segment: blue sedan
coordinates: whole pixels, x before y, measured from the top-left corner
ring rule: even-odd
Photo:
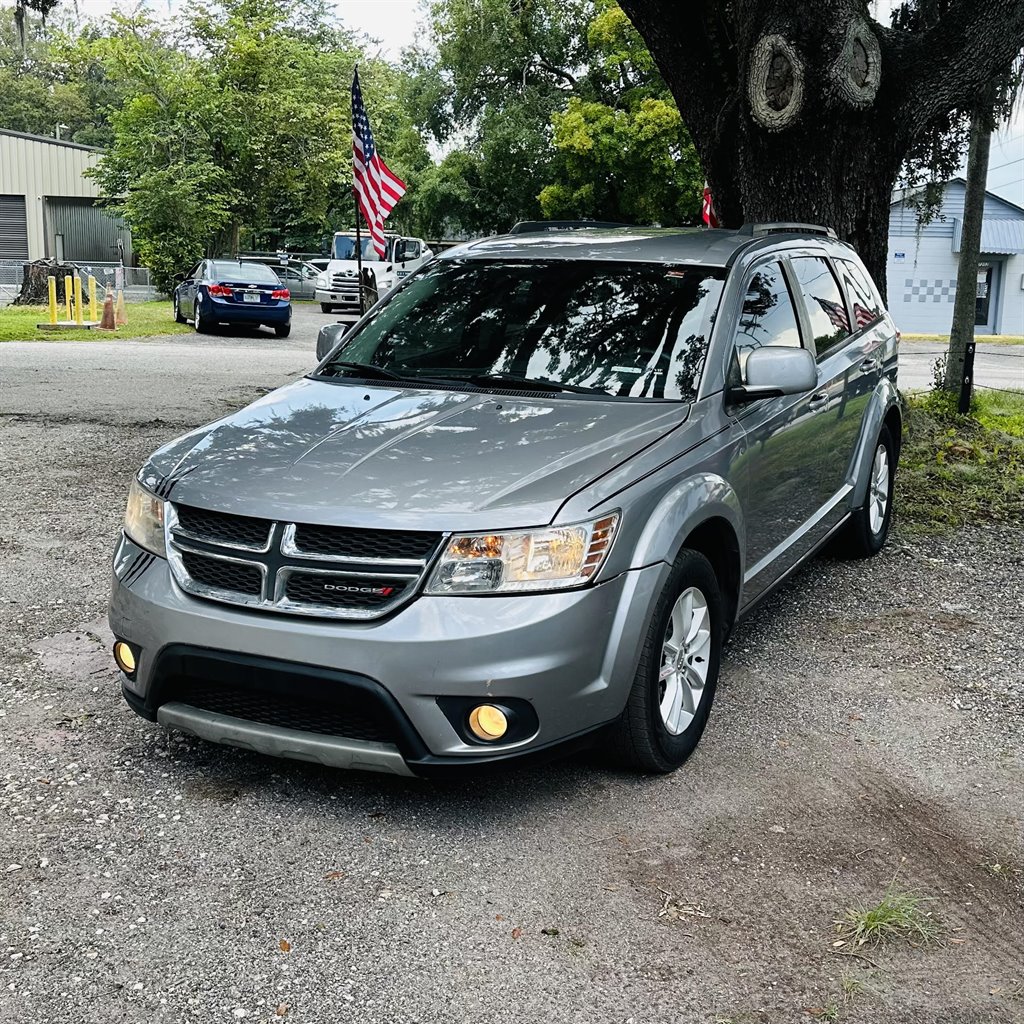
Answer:
[[[272,328],[278,337],[286,337],[290,334],[291,318],[290,292],[269,267],[255,262],[219,259],[200,261],[175,287],[173,295],[175,320],[180,323],[192,322],[199,333],[211,330],[217,324],[254,327],[265,326]]]

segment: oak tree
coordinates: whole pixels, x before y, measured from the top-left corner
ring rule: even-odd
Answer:
[[[991,80],[1008,72],[1024,45],[1024,4],[1019,0],[907,0],[896,8],[888,26],[872,18],[867,0],[818,0],[814,4],[772,0],[621,0],[621,4],[646,42],[679,107],[710,182],[721,222],[728,227],[748,222],[797,221],[829,225],[858,248],[879,285],[884,290],[888,220],[892,189],[907,159],[950,158],[949,140],[963,141],[966,116]]]

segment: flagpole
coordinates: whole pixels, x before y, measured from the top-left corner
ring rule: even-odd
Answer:
[[[364,303],[364,294],[362,272],[361,234],[360,221],[360,211],[356,183],[355,151],[353,148],[353,197],[355,216],[356,248],[357,271],[360,317],[365,312]],[[355,104],[355,95],[357,90],[358,76],[358,63],[354,67],[353,86],[353,108]],[[355,110],[353,110],[353,140],[356,134],[355,115]]]
[[[364,305],[364,297],[362,271],[360,214],[358,199],[358,194],[353,187],[353,196],[355,212],[355,223],[357,266],[359,297],[359,306],[360,316],[365,312]]]

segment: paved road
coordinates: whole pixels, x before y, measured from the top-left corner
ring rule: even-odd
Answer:
[[[1024,345],[1002,345],[978,342],[975,363],[975,380],[977,384],[995,388],[1024,390]],[[933,369],[936,361],[946,354],[947,347],[944,343],[932,342],[912,342],[904,340],[901,347],[899,382],[903,390],[925,390],[931,388],[934,376]]]
[[[745,624],[728,648],[709,732],[690,765],[669,778],[643,778],[610,770],[588,758],[490,778],[434,783],[323,770],[169,736],[132,715],[119,696],[104,618],[110,555],[129,479],[154,446],[293,377],[311,364],[311,331],[321,315],[304,309],[294,338],[183,337],[158,343],[0,344],[0,1019],[16,1023],[281,1021],[303,1024],[452,1024],[456,1022],[706,1024],[719,1020],[797,1022],[813,1007],[842,1006],[844,977],[867,986],[848,1017],[864,1024],[1016,1020],[1022,961],[1021,640],[1014,612],[1024,601],[1017,529],[978,531],[950,543],[898,534],[881,556],[867,563],[815,562]],[[881,971],[835,947],[834,921],[849,907],[877,900],[897,871],[902,885],[922,891],[954,942],[871,951]]]

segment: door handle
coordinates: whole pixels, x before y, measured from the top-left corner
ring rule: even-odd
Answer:
[[[870,373],[878,370],[881,366],[881,360],[875,358],[865,360],[860,365],[861,372]]]
[[[813,394],[812,395],[809,401],[810,408],[815,409],[821,408],[827,405],[829,397],[827,391],[820,391]]]

